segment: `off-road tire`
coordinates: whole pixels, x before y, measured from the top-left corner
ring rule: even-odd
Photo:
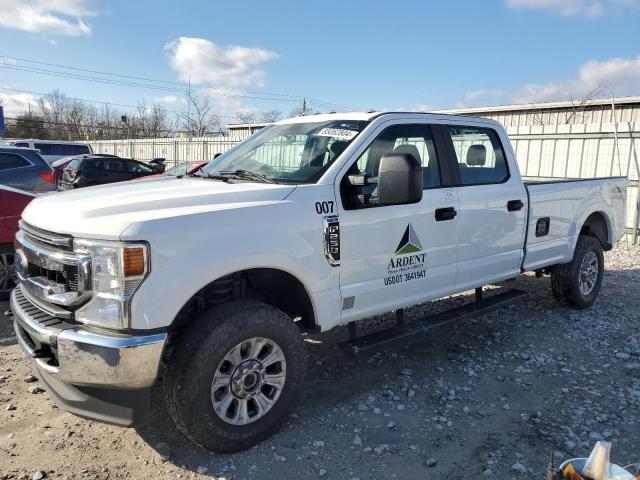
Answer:
[[[580,235],[578,238],[572,261],[566,264],[558,265],[554,267],[551,277],[551,285],[553,294],[556,299],[564,302],[577,309],[584,309],[590,307],[595,301],[600,290],[604,274],[604,258],[602,245],[598,239],[592,236],[586,235]],[[582,261],[590,252],[594,252],[598,260],[598,272],[596,282],[594,287],[588,295],[583,295],[580,291],[579,287],[580,269]]]
[[[194,443],[206,449],[223,453],[240,451],[254,445],[277,431],[284,423],[293,409],[301,391],[306,363],[306,357],[303,340],[300,331],[291,318],[275,307],[260,302],[243,300],[223,304],[206,311],[191,323],[185,332],[173,340],[174,349],[167,361],[164,383],[165,396],[169,412],[178,430]],[[280,395],[271,409],[262,417],[245,425],[232,425],[222,420],[214,410],[211,397],[211,389],[214,373],[229,351],[242,342],[253,337],[262,337],[274,341],[283,351],[286,361],[286,379]]]

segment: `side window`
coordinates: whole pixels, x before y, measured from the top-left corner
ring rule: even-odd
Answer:
[[[28,148],[29,146],[29,144],[25,142],[18,142],[13,145],[16,147],[21,147]]]
[[[130,173],[141,173],[143,174],[155,172],[154,169],[143,164],[135,161],[127,161],[127,166]],[[186,171],[186,166],[185,169]]]
[[[5,170],[17,168],[31,166],[30,162],[18,155],[6,153],[0,153],[0,170]]]
[[[102,160],[98,159],[88,159],[84,161],[83,171],[84,169],[85,173],[90,173],[98,171],[103,169]]]
[[[35,143],[33,147],[39,150],[41,155],[57,155],[58,153],[56,150],[56,145],[55,144],[43,143]]]
[[[377,177],[381,159],[384,155],[392,153],[404,153],[413,155],[422,165],[424,189],[435,188],[441,185],[440,175],[434,142],[430,128],[425,125],[400,125],[386,128],[367,148],[353,165],[346,175],[365,175],[369,177]],[[352,199],[350,206],[345,201],[345,208],[362,208],[377,206],[377,187],[374,183],[358,187],[347,186],[343,180],[343,202],[347,197]]]
[[[104,163],[104,169],[111,172],[127,172],[127,170],[123,161],[119,159],[112,159],[106,160],[105,158]]]
[[[490,129],[471,127],[463,127],[453,126],[448,129],[456,155],[462,185],[498,184],[508,179],[508,171],[504,151],[495,131]]]

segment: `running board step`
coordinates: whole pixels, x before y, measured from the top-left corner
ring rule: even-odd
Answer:
[[[426,316],[419,320],[407,326],[401,325],[352,339],[341,343],[342,347],[348,352],[354,354],[362,353],[368,350],[412,339],[427,333],[432,329],[445,324],[482,315],[512,304],[528,296],[526,291],[515,289],[505,291],[484,299],[476,290],[476,301],[435,314]]]

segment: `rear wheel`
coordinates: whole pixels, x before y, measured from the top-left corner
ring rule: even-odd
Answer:
[[[0,245],[0,300],[5,300],[9,298],[10,293],[17,284],[17,280],[14,265],[14,249],[12,245],[7,244],[5,245]]]
[[[604,274],[604,257],[601,242],[594,237],[586,235],[579,235],[572,261],[566,264],[556,266],[552,273],[552,288],[555,299],[563,300],[575,308],[582,309],[590,307],[595,301],[600,290]]]
[[[304,345],[299,330],[290,318],[279,310],[267,304],[250,301],[240,301],[221,305],[203,313],[175,343],[175,351],[168,361],[165,389],[168,407],[175,424],[191,441],[205,448],[220,452],[231,452],[248,448],[269,436],[280,428],[292,410],[301,390],[305,361]]]

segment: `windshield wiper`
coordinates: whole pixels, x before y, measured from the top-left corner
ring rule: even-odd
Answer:
[[[199,171],[189,176],[199,178],[205,178],[223,181],[223,182],[227,182],[232,178],[226,175],[222,175],[212,174],[200,170]]]
[[[223,171],[219,172],[219,176],[229,177],[233,177],[241,179],[252,180],[264,183],[278,183],[265,175],[243,169],[238,169],[234,171]]]

